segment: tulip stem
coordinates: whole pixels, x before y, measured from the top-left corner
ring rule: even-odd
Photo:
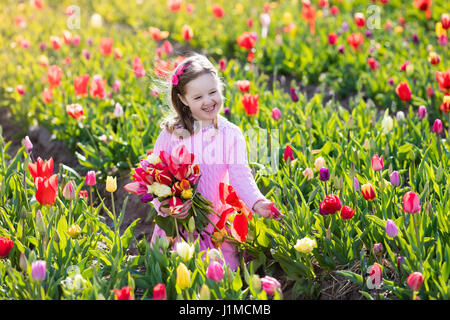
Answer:
[[[386,216],[384,204],[384,179],[383,179],[381,170],[379,171],[381,183],[381,201],[383,217],[385,220],[387,219]]]
[[[415,215],[417,214],[413,213],[412,212],[414,226],[416,235],[417,245],[419,249],[420,255],[420,264],[422,270],[423,268],[422,249],[422,245],[420,239],[417,225]]]

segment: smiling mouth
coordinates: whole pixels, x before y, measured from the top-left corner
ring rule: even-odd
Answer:
[[[214,105],[208,108],[203,108],[202,110],[206,112],[212,112],[216,107],[216,105]]]

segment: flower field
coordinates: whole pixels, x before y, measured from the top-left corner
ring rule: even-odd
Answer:
[[[140,300],[258,300],[335,299],[446,300],[450,298],[450,128],[450,66],[449,59],[450,13],[446,1],[351,0],[221,1],[154,0],[108,1],[5,0],[0,3],[0,114],[10,114],[9,124],[0,122],[0,300]],[[201,251],[198,241],[187,241],[173,249],[170,238],[160,238],[150,244],[154,221],[160,219],[149,198],[137,200],[139,178],[149,165],[147,161],[161,130],[160,121],[168,111],[166,92],[160,88],[172,70],[192,51],[206,55],[215,65],[225,86],[223,116],[242,130],[246,138],[249,164],[260,191],[273,203],[279,219],[265,219],[255,214],[247,216],[237,209],[226,220],[232,230],[228,235],[239,247],[240,267],[234,271],[225,264],[220,250]],[[61,140],[77,166],[55,161],[62,147],[43,159],[29,133],[33,127],[48,129],[51,144]],[[181,182],[179,192],[207,206],[207,200],[196,197]],[[245,236],[233,229],[239,218],[249,225]],[[145,209],[145,218],[136,216],[136,203]],[[136,232],[145,228],[144,237]]]

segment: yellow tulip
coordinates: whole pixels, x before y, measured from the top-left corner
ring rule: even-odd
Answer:
[[[67,231],[67,233],[70,237],[74,239],[78,237],[81,233],[81,229],[79,225],[75,224],[73,224]]]
[[[291,13],[287,11],[288,12],[284,12],[283,17],[283,22],[285,26],[286,26],[290,25],[293,21],[293,18]]]
[[[436,27],[435,31],[438,38],[439,37],[444,34],[446,34],[446,30],[443,27],[441,22],[437,22],[439,23],[436,23]]]
[[[193,192],[192,188],[188,188],[190,189],[184,190],[181,192],[181,197],[184,199],[188,199],[192,198],[193,194]]]
[[[176,283],[181,289],[184,289],[189,288],[190,284],[190,274],[188,268],[182,263],[180,263],[176,270],[177,274]]]
[[[317,245],[315,239],[311,239],[308,237],[304,237],[304,238],[297,240],[297,244],[293,247],[299,252],[307,254],[311,252]]]
[[[114,177],[108,176],[106,182],[106,191],[111,192],[115,192],[117,190],[117,186],[116,177]]]

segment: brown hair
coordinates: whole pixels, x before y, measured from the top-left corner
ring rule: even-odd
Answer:
[[[178,96],[179,93],[183,97],[186,92],[186,84],[204,74],[212,74],[217,80],[221,87],[223,87],[223,83],[219,78],[217,70],[214,66],[205,56],[199,54],[195,54],[188,57],[179,64],[172,72],[169,76],[168,83],[168,98],[174,112],[173,112],[164,118],[161,124],[161,128],[164,128],[171,133],[178,128],[182,128],[188,130],[191,135],[194,134],[194,124],[195,120],[189,107],[182,102]],[[177,85],[172,85],[172,76],[178,72],[184,66],[184,71],[178,77],[178,81]],[[217,127],[217,123],[215,123],[216,129]]]

